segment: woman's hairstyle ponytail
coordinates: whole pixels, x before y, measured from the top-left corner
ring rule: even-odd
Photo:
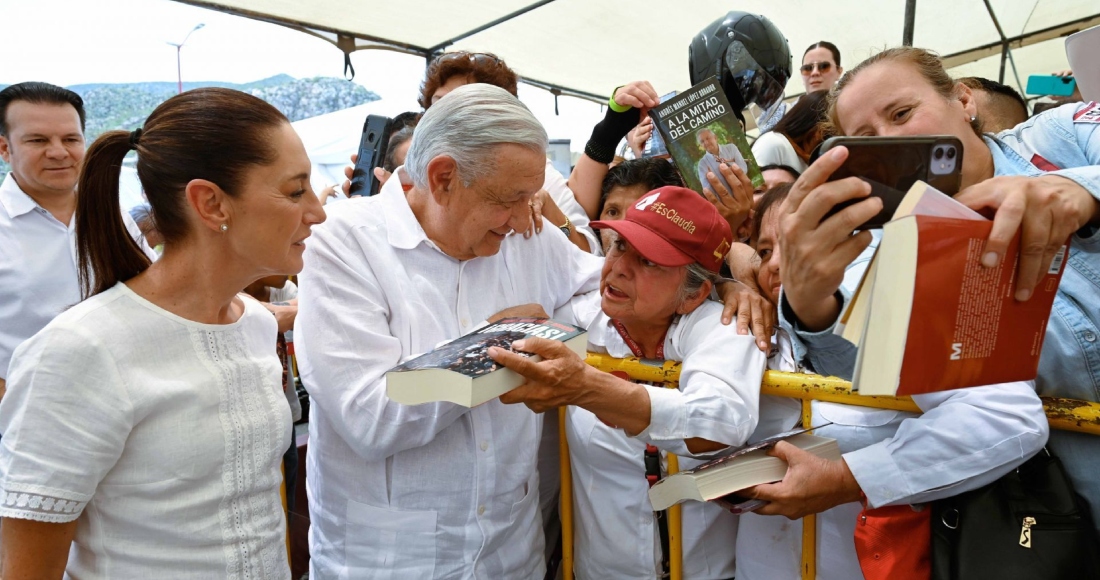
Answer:
[[[167,248],[191,235],[185,191],[189,181],[200,179],[214,183],[230,196],[239,196],[250,168],[273,164],[280,154],[273,145],[275,130],[290,122],[275,107],[253,95],[225,88],[199,88],[171,97],[153,111],[140,129],[130,133],[123,131],[108,132],[95,141],[87,152],[80,178],[76,214],[77,247],[82,294],[86,298],[104,291],[141,273],[150,265],[150,261],[130,235],[122,218],[119,200],[119,178],[123,159],[130,150],[138,151],[136,169],[156,227]]]
[[[119,282],[132,278],[146,269],[152,263],[131,236],[122,217],[119,198],[120,172],[123,160],[131,149],[131,133],[123,131],[111,131],[100,136],[87,151],[79,179],[75,223],[78,269],[82,298],[88,298],[112,287]]]

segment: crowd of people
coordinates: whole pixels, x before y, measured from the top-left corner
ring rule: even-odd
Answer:
[[[838,47],[824,40],[806,48],[799,66],[806,92],[792,106],[781,101],[793,60],[781,32],[765,17],[731,11],[699,33],[689,51],[692,80],[715,76],[740,117],[756,106],[761,134],[752,147],[766,186],[754,189],[743,154],[701,130],[704,163],[686,169],[643,154],[660,94],[644,79],[617,87],[568,180],[547,161],[547,132],[515,95],[519,76],[496,55],[454,51],[435,58],[426,69],[418,111],[397,118],[373,198],[311,190],[309,158],[285,115],[257,97],[229,89],[199,88],[168,99],[133,131],[109,131],[84,150],[84,104],[75,92],[30,81],[0,90],[0,156],[13,166],[0,188],[0,575],[6,578],[288,578],[287,521],[279,488],[298,470],[292,423],[302,414],[294,388],[296,371],[310,396],[306,474],[311,578],[545,578],[557,573],[559,459],[571,464],[577,578],[663,578],[670,569],[667,515],[653,511],[646,494],[670,454],[685,468],[799,425],[799,403],[760,394],[766,369],[852,377],[857,347],[833,332],[882,235],[856,228],[882,209],[866,182],[828,179],[847,158],[843,146],[819,153],[828,136],[952,135],[964,145],[958,201],[994,219],[981,264],[996,267],[1016,234],[1023,250],[1015,267],[1015,299],[1025,302],[1068,238],[1069,249],[1035,380],[915,395],[920,414],[813,401],[811,426],[839,443],[842,459],[825,460],[781,441],[769,452],[789,464],[783,480],[739,491],[764,505],[737,516],[713,502],[688,502],[681,519],[684,579],[798,579],[802,549],[801,517],[817,513],[817,578],[930,578],[926,504],[990,484],[1050,445],[1100,523],[1100,440],[1078,433],[1050,432],[1039,395],[1100,402],[1100,133],[1089,103],[1071,103],[1028,117],[1026,102],[1012,88],[981,78],[952,79],[934,52],[912,47],[889,48],[844,71]],[[589,352],[683,363],[677,387],[643,383],[596,370],[559,342],[530,337],[510,345],[539,359],[493,347],[489,355],[524,378],[522,386],[473,409],[447,401],[405,406],[387,397],[385,372],[405,360],[506,316],[552,317],[587,329]],[[885,514],[912,524],[887,550],[918,556],[887,572],[868,573],[856,538],[858,521]],[[118,197],[120,165],[133,151],[147,206],[123,212]],[[680,171],[697,172],[704,191],[686,190]],[[557,458],[559,436],[568,439],[569,458]],[[287,354],[287,331],[293,331],[296,367]],[[622,142],[635,151],[635,159],[619,158]],[[566,408],[563,434],[552,410]]]

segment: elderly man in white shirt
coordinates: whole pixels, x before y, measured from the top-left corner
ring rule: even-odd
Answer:
[[[325,225],[315,228],[300,279],[300,311],[294,332],[301,376],[312,397],[307,465],[311,526],[311,578],[542,578],[545,569],[536,462],[543,418],[522,406],[506,406],[497,399],[471,409],[446,402],[409,406],[393,403],[386,395],[385,372],[400,361],[474,329],[486,318],[517,305],[550,313],[575,295],[597,290],[601,261],[575,247],[560,233],[547,230],[527,240],[511,232],[525,230],[530,222],[529,203],[544,183],[546,132],[528,110],[505,90],[481,83],[459,87],[430,108],[418,125],[404,168],[414,187],[405,195],[398,180],[388,180],[378,197],[354,199],[334,206]]]
[[[58,314],[80,301],[75,242],[75,225],[72,218],[76,204],[76,187],[85,150],[84,127],[85,116],[81,97],[72,91],[46,83],[28,82],[9,86],[0,92],[0,156],[13,167],[0,185],[0,391],[2,395],[10,361],[15,348],[40,330]],[[125,211],[121,216],[129,232],[152,260],[157,256],[142,240],[141,231]]]

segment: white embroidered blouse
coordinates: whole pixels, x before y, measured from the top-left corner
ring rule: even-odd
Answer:
[[[279,495],[281,458],[289,443],[290,411],[281,391],[281,367],[274,350],[277,328],[273,317],[255,301],[245,298],[245,311],[237,322],[225,325],[200,324],[175,316],[136,295],[122,283],[67,310],[16,350],[8,377],[7,392],[0,405],[0,517],[58,523],[79,520],[67,567],[67,577],[92,578],[255,579],[288,577],[284,516]]]

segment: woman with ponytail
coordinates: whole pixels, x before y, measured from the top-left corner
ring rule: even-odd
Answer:
[[[238,293],[261,276],[298,273],[309,228],[325,216],[309,184],[310,164],[301,142],[284,116],[264,101],[237,91],[210,88],[189,91],[160,104],[140,130],[107,132],[89,148],[81,175],[75,220],[83,300],[18,348],[0,411],[0,514],[3,518],[3,578],[289,578],[284,519],[279,494],[281,456],[289,444],[290,411],[280,389],[281,365],[274,351],[276,321],[259,303]],[[153,264],[126,233],[117,202],[120,165],[128,152],[137,151],[137,169],[155,224],[165,239],[163,256]]]

